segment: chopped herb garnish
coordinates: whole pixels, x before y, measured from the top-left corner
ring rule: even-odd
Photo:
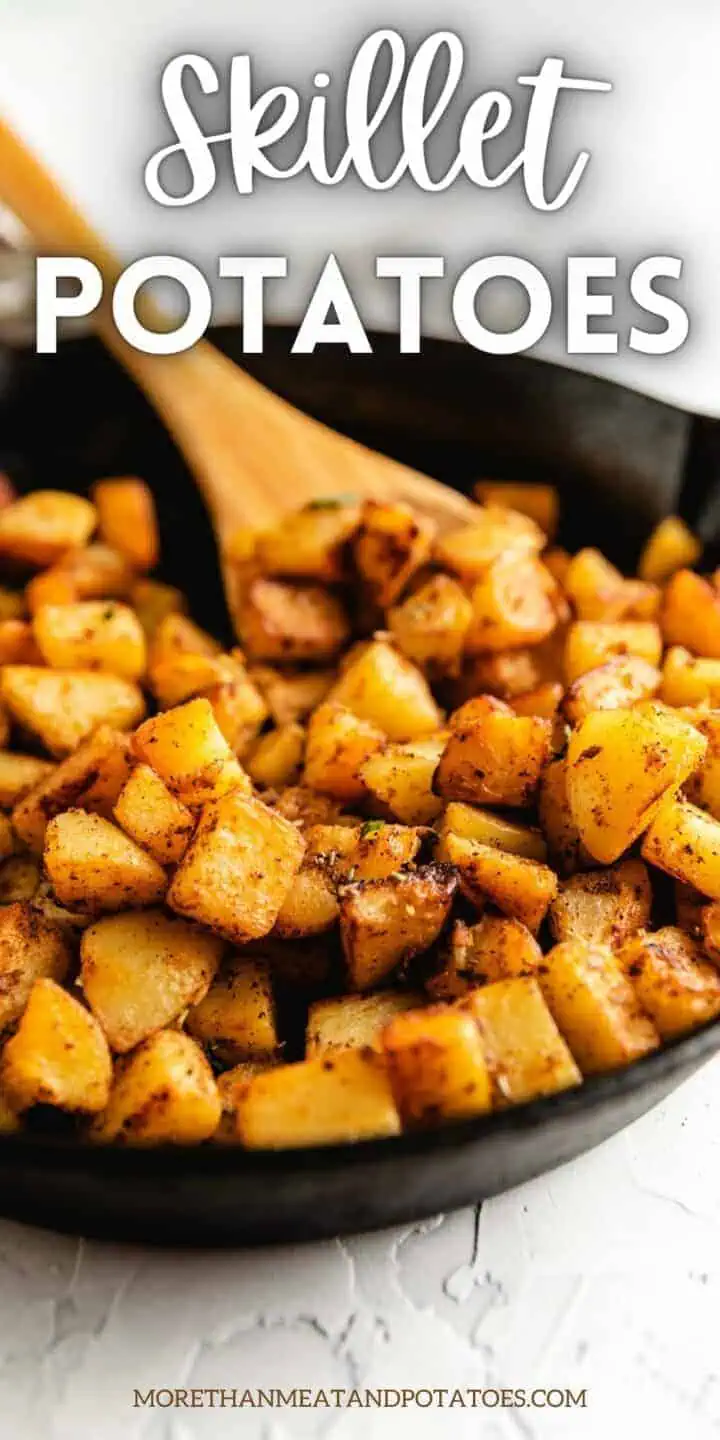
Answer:
[[[385,827],[385,822],[381,820],[368,820],[362,826],[360,832],[360,839],[362,840],[378,833]]]

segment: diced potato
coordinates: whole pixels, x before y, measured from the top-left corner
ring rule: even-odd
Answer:
[[[53,568],[50,573],[57,579],[63,577],[70,582],[74,591],[74,599],[82,600],[115,598],[120,599],[128,598],[135,584],[135,575],[127,560],[118,550],[101,543],[95,543],[80,549],[68,552]],[[138,582],[155,586],[156,582]],[[171,587],[157,586],[161,590],[167,590]],[[181,601],[180,592],[174,592],[178,596]],[[133,609],[139,608],[133,602]],[[35,584],[40,577],[36,577]]]
[[[587,621],[612,621],[624,618],[627,606],[625,578],[600,551],[593,547],[587,547],[580,550],[570,561],[563,579],[563,587],[579,619]]]
[[[0,862],[4,861],[14,854],[16,846],[16,835],[11,821],[7,815],[0,814]]]
[[[81,743],[77,750],[62,761],[24,795],[13,808],[13,825],[19,837],[36,854],[42,854],[47,824],[52,817],[69,808],[85,809],[110,818],[116,801],[130,773],[132,754],[128,736],[108,726],[100,726],[91,738]]]
[[[644,547],[638,566],[638,574],[642,580],[663,583],[678,569],[694,566],[700,558],[702,551],[702,544],[678,515],[668,515],[659,522]]]
[[[22,593],[0,585],[0,625],[10,620],[22,620],[27,612],[26,599]]]
[[[460,802],[452,801],[447,804],[436,829],[442,838],[451,832],[462,837],[475,840],[505,851],[543,862],[547,859],[547,846],[541,831],[527,826],[519,825],[490,811]]]
[[[391,741],[401,742],[414,740],[436,731],[441,722],[441,715],[426,680],[419,670],[384,640],[375,640],[365,647],[357,657],[351,660],[330,693],[329,700],[349,709],[360,718],[370,722],[383,731]]]
[[[592,712],[598,710],[629,709],[637,702],[653,697],[660,687],[661,674],[657,667],[637,656],[618,657],[585,673],[575,680],[566,693],[563,704],[564,715],[571,725],[577,726]]]
[[[511,556],[496,560],[474,587],[471,596],[473,618],[466,640],[466,646],[470,654],[487,651],[500,651],[536,645],[547,638],[556,629],[557,615],[552,600],[553,579],[536,558]]]
[[[672,576],[664,592],[661,619],[662,630],[666,644],[684,646],[696,655],[720,660],[720,595],[710,582],[689,569],[680,569]]]
[[[518,559],[539,553],[545,545],[545,536],[534,520],[518,511],[497,505],[488,505],[478,509],[476,517],[471,523],[441,535],[435,544],[435,557],[440,566],[450,569],[468,580],[482,576],[495,561],[510,554]]]
[[[361,825],[323,824],[309,825],[304,834],[306,845],[305,860],[309,861],[319,859],[328,872],[336,879],[348,879],[357,848]]]
[[[390,1021],[382,1037],[383,1049],[398,1107],[405,1123],[412,1126],[485,1113],[491,1109],[491,1082],[478,1027],[471,1015],[448,1007],[433,1007],[399,1015]]]
[[[222,1106],[222,1113],[218,1128],[212,1138],[215,1143],[224,1144],[238,1144],[237,1123],[237,1110],[239,1102],[244,1095],[250,1079],[272,1067],[275,1062],[262,1059],[242,1060],[216,1077],[216,1083]]]
[[[208,991],[222,953],[224,942],[156,909],[104,917],[85,930],[81,943],[81,981],[85,998],[113,1050],[122,1053],[130,1050],[154,1032],[174,1024],[189,1006],[198,1004]]]
[[[152,492],[143,481],[134,477],[122,477],[100,481],[93,486],[92,495],[97,510],[100,533],[104,541],[122,554],[135,570],[146,571],[153,569],[159,558],[159,538],[157,518]]]
[[[191,652],[177,651],[151,663],[148,679],[150,688],[162,709],[181,704],[192,698],[208,692],[213,686],[231,683],[241,677],[248,679],[243,666],[230,655],[203,655]],[[260,708],[264,720],[266,711],[260,700]]]
[[[513,717],[515,713],[511,705],[498,697],[488,694],[479,694],[470,698],[456,709],[452,711],[448,718],[448,728],[452,732],[462,729],[468,724],[477,720],[483,720],[490,715],[502,715],[509,718]]]
[[[346,802],[360,799],[367,793],[363,774],[366,762],[384,746],[386,737],[376,724],[355,714],[352,710],[328,701],[315,711],[308,724],[305,753],[304,784]]]
[[[62,904],[90,912],[111,911],[154,904],[163,897],[167,884],[166,874],[156,861],[112,823],[98,815],[78,809],[70,809],[50,819],[45,836],[44,865],[55,892]]]
[[[440,573],[432,576],[401,603],[390,610],[388,616],[388,627],[398,648],[415,664],[442,672],[454,672],[461,657],[465,640],[473,615],[472,605],[460,584],[450,576]]]
[[[401,1127],[385,1061],[372,1050],[346,1050],[329,1057],[321,1055],[297,1064],[280,1066],[252,1078],[237,1106],[237,1131],[246,1148],[289,1148],[333,1144],[398,1134]]]
[[[351,858],[353,880],[382,880],[396,873],[413,862],[420,847],[421,837],[417,830],[405,825],[396,825],[377,820],[371,820],[362,825]]]
[[[221,1055],[234,1061],[242,1058],[272,1058],[278,1050],[278,1041],[272,988],[269,967],[261,961],[234,955],[226,960],[204,997],[188,1011],[186,1030],[204,1045],[216,1048]]]
[[[148,662],[151,672],[163,663],[183,654],[188,654],[209,657],[220,656],[222,646],[184,614],[174,608],[167,611],[158,622],[153,632],[149,647]]]
[[[42,609],[48,606],[55,607],[74,604],[79,598],[71,574],[63,572],[59,564],[38,574],[26,585],[25,596],[30,614],[34,617]]]
[[[18,901],[32,901],[41,883],[41,869],[39,861],[32,856],[22,854],[10,857],[0,864],[0,905],[8,905]]]
[[[222,1111],[219,1093],[209,1064],[201,1048],[190,1036],[171,1029],[157,1032],[141,1044],[126,1061],[117,1066],[107,1107],[92,1128],[92,1138],[101,1143],[113,1141],[131,1144],[197,1144],[210,1138],[217,1129]]]
[[[174,877],[166,900],[171,908],[238,943],[257,938],[268,933],[273,926],[302,861],[304,845],[299,829],[257,800],[247,798],[236,791],[205,807],[193,841]]]
[[[553,863],[561,875],[571,874],[582,865],[593,862],[583,845],[571,811],[567,783],[567,757],[563,756],[550,762],[545,768],[541,776],[538,794],[538,813],[542,829],[546,837]]]
[[[438,732],[434,735],[405,745],[388,745],[365,761],[360,772],[362,782],[369,792],[392,816],[406,824],[415,825],[431,824],[442,809],[442,802],[432,789],[433,778],[447,739],[447,732]]]
[[[546,666],[541,662],[542,647],[523,647],[518,649],[492,653],[485,653],[466,657],[456,690],[458,702],[482,694],[492,695],[512,703],[516,697],[532,690],[549,678],[545,673]]]
[[[17,902],[0,909],[0,1030],[5,1030],[19,1019],[25,1008],[35,981],[44,978],[62,982],[67,975],[71,962],[71,951],[66,939],[60,931],[47,923],[26,903]]]
[[[31,624],[27,621],[16,619],[0,620],[0,665],[43,665],[44,661],[38,649]]]
[[[546,681],[532,689],[513,697],[512,707],[517,715],[528,716],[537,716],[548,719],[555,719],[563,698],[564,691],[562,684],[558,681]]]
[[[382,1033],[388,1023],[396,1016],[410,1010],[417,1010],[423,1003],[422,996],[416,992],[396,990],[385,990],[374,994],[362,995],[351,994],[316,1001],[310,1006],[306,1034],[306,1058],[330,1054],[339,1050],[371,1048],[382,1051]]]
[[[594,670],[616,657],[634,656],[643,659],[650,665],[655,667],[659,665],[662,653],[662,635],[658,625],[648,621],[624,621],[614,622],[578,621],[570,626],[567,636],[564,659],[566,683],[570,685],[589,671]]]
[[[254,557],[262,573],[331,583],[343,580],[347,571],[346,550],[358,527],[360,512],[359,505],[351,503],[311,503],[298,511],[290,512],[273,528],[257,536],[254,548]]]
[[[576,941],[592,946],[597,945],[618,948],[649,923],[652,893],[647,867],[639,860],[631,859],[608,868],[576,875],[563,882],[550,908],[549,917],[552,933],[556,941]]]
[[[21,1111],[35,1104],[52,1105],[68,1111],[95,1114],[103,1110],[108,1101],[112,1072],[111,1056],[105,1038],[97,1022],[84,1006],[51,978],[40,978],[35,981],[17,1031],[5,1045],[0,1062],[0,1082],[12,1105]]]
[[[185,597],[179,589],[155,580],[141,578],[134,581],[130,591],[130,602],[137,614],[149,642],[153,640],[162,622],[170,615],[184,612],[186,605]]]
[[[18,752],[0,751],[0,807],[7,810],[13,808],[19,799],[25,795],[34,787],[50,776],[55,767],[51,762],[29,755],[22,754]]]
[[[251,789],[248,777],[235,758],[216,721],[209,700],[199,698],[148,719],[135,733],[132,744],[139,758],[154,769],[177,798],[191,805],[198,805],[236,789],[247,792]]]
[[[621,1067],[657,1048],[659,1038],[654,1025],[642,1007],[618,957],[610,948],[578,941],[556,945],[545,957],[541,973],[541,984],[547,1003],[583,1074],[591,1074]]]
[[[485,915],[477,924],[470,926],[461,921],[455,921],[449,940],[442,969],[436,972],[425,985],[428,991],[436,1000],[452,1000],[462,996],[471,988],[490,982],[535,973],[542,962],[542,951],[529,929],[519,921],[494,915]]]
[[[720,900],[720,823],[695,806],[675,798],[669,798],[656,812],[643,841],[642,854],[647,861],[700,891],[711,899]]]
[[[103,724],[122,730],[136,726],[145,714],[145,703],[141,691],[136,684],[122,677],[85,670],[57,671],[27,665],[5,665],[0,672],[0,697],[16,720],[39,738],[52,754],[62,756],[73,750]]]
[[[596,860],[608,865],[618,858],[649,825],[666,795],[679,787],[702,761],[708,744],[704,737],[676,713],[652,701],[630,711],[597,711],[590,714],[570,737],[567,755],[567,790],[572,815],[584,845]]]
[[[31,907],[34,914],[51,926],[62,931],[70,940],[92,923],[93,916],[69,909],[59,904],[48,881],[41,878],[35,892],[30,898]]]
[[[672,646],[666,651],[663,664],[661,697],[664,702],[673,706],[694,706],[707,702],[713,706],[720,706],[720,660],[693,656],[683,646]]]
[[[257,577],[250,582],[243,595],[239,624],[243,644],[249,656],[255,660],[314,661],[322,662],[334,656],[349,638],[349,624],[344,608],[336,596],[322,586],[310,584],[294,584],[269,578]]]
[[[403,504],[368,500],[363,506],[359,530],[354,543],[354,557],[356,566],[374,601],[383,608],[392,605],[397,600],[412,576],[429,557],[436,528],[433,522]]]
[[[720,1015],[720,975],[716,967],[703,958],[700,948],[692,938],[676,927],[668,926],[651,934],[644,934],[630,941],[623,949],[619,957],[644,1009],[650,1016],[663,1040],[673,1039]]]
[[[325,698],[334,682],[335,674],[333,670],[326,669],[286,674],[272,667],[257,665],[250,672],[250,678],[263,697],[275,724],[281,726],[302,720],[319,706]]]
[[[254,784],[262,788],[280,788],[290,783],[296,776],[302,764],[305,745],[305,731],[300,724],[294,722],[270,731],[260,738],[246,761],[246,769]]]
[[[0,554],[13,560],[40,568],[53,564],[67,551],[84,545],[90,537],[97,523],[96,507],[85,499],[65,492],[50,490],[39,490],[24,496],[0,510]]]
[[[551,754],[551,722],[539,718],[490,713],[453,730],[435,773],[434,790],[444,798],[490,805],[528,806],[531,802],[543,768]]]
[[[548,866],[515,854],[506,853],[491,846],[458,836],[451,832],[444,839],[444,852],[448,861],[457,868],[460,887],[470,900],[482,907],[488,899],[504,913],[521,921],[533,932],[537,931],[557,890],[557,877]]]
[[[120,792],[112,813],[122,829],[160,864],[164,866],[177,864],[183,857],[195,828],[195,820],[192,812],[173,795],[160,777],[149,765],[137,764]]]
[[[703,936],[703,927],[704,911],[713,908],[707,904],[707,898],[693,887],[678,880],[674,882],[675,919],[678,926],[694,938],[699,939]]]
[[[582,1077],[573,1057],[550,1012],[536,979],[532,977],[517,977],[499,981],[472,991],[458,1006],[473,1016],[478,1028],[493,1084],[495,1104],[502,1107],[542,1097],[578,1085]]]
[[[319,860],[306,860],[294,879],[279,911],[272,933],[283,938],[294,939],[321,934],[333,927],[339,917],[339,906],[331,867]]]
[[[707,740],[707,749],[703,762],[689,779],[686,786],[687,798],[709,812],[714,818],[720,820],[720,710],[697,716],[692,722]]]
[[[239,758],[243,757],[256,738],[268,715],[268,709],[264,698],[244,668],[236,662],[234,675],[210,687],[204,694],[211,705],[216,722],[231,749]]]
[[[362,882],[346,886],[340,894],[340,933],[351,985],[356,989],[365,990],[371,988],[402,963],[430,948],[440,933],[449,914],[456,886],[455,876],[445,866],[429,865],[412,872],[399,873],[384,880]]]
[[[302,784],[285,788],[275,802],[273,807],[280,815],[296,824],[301,828],[317,825],[331,825],[341,827],[347,825],[355,825],[359,823],[351,817],[343,817],[341,803]]]
[[[474,485],[474,495],[481,504],[490,507],[498,506],[518,512],[531,518],[540,528],[548,538],[552,538],[557,528],[559,517],[559,496],[556,487],[535,482],[523,483],[504,481],[480,481]]]

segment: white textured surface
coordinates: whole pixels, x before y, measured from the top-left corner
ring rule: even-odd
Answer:
[[[243,1435],[252,1440],[293,1440],[316,1435],[341,1440],[449,1434],[486,1440],[604,1440],[648,1435],[710,1440],[720,1429],[717,1323],[720,1312],[720,1140],[717,1121],[720,1069],[714,1061],[651,1115],[583,1159],[482,1206],[423,1224],[327,1244],[243,1253],[174,1253],[87,1243],[0,1222],[0,1435],[25,1440],[197,1440]],[[488,1387],[588,1387],[585,1410],[328,1410],[132,1409],[133,1390],[155,1387]]]

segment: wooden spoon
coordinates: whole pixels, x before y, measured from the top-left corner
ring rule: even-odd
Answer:
[[[111,293],[121,270],[121,264],[61,190],[55,180],[7,124],[0,120],[0,198],[30,232],[38,249],[51,254],[78,254],[94,262],[104,278],[104,298],[92,319],[107,347],[131,374],[164,421],[195,476],[211,516],[221,555],[230,536],[242,526],[265,527],[277,521],[289,507],[298,507],[310,500],[345,492],[407,502],[446,529],[471,521],[477,510],[470,501],[448,487],[355,442],[307,416],[254,380],[207,342],[199,342],[189,351],[173,356],[149,356],[135,350],[118,333],[111,314]],[[143,319],[161,331],[168,326],[162,315],[151,305],[144,306]],[[226,566],[225,585],[231,612],[233,587]]]

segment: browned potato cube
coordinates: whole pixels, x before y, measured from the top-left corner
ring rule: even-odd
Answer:
[[[97,815],[78,809],[70,809],[50,820],[45,835],[44,865],[56,895],[62,904],[90,912],[113,911],[154,904],[162,899],[167,885],[167,876],[159,864],[111,822]]]
[[[148,683],[161,709],[166,709],[208,692],[216,686],[233,683],[241,677],[248,685],[247,673],[241,663],[232,656],[177,651],[152,662],[149,670]],[[267,712],[260,697],[256,697],[256,704],[261,714],[261,724]]]
[[[526,515],[499,505],[488,505],[478,509],[476,517],[471,524],[453,530],[439,537],[435,545],[435,557],[440,565],[454,571],[468,581],[482,576],[496,560],[509,556],[519,559],[539,553],[545,545],[545,536],[537,524]]]
[[[583,675],[605,664],[614,658],[632,656],[639,657],[655,668],[659,665],[662,653],[662,636],[659,626],[652,622],[630,621],[607,622],[593,621],[577,621],[568,629],[564,660],[566,683],[570,686]]]
[[[0,754],[0,807],[11,810],[20,798],[26,794],[35,786],[51,775],[55,767],[51,762],[28,755],[2,750]]]
[[[133,756],[127,735],[108,726],[101,726],[92,737],[85,741],[18,801],[13,810],[13,825],[20,839],[35,853],[42,854],[47,824],[52,817],[69,808],[87,809],[109,818],[119,794],[129,775]]]
[[[326,702],[315,711],[308,723],[303,781],[307,786],[346,802],[361,799],[366,793],[363,773],[366,762],[384,746],[386,737],[375,724],[356,715],[353,711],[338,704]]]
[[[354,543],[355,564],[374,601],[383,608],[391,606],[400,595],[415,572],[428,559],[435,533],[435,524],[403,504],[368,500],[362,508],[360,528]]]
[[[460,887],[470,900],[482,908],[487,898],[504,913],[522,922],[533,932],[537,931],[557,891],[558,883],[556,875],[547,865],[451,833],[444,838],[443,846],[446,859],[457,868]]]
[[[349,639],[349,623],[342,604],[330,591],[318,585],[296,584],[258,576],[246,588],[243,596],[239,624],[243,646],[253,660],[316,661],[321,662],[333,657]]]
[[[666,644],[686,647],[697,655],[720,660],[720,596],[714,586],[707,580],[688,569],[680,569],[672,576],[664,592],[661,616],[662,631]]]
[[[163,662],[175,658],[180,654],[191,654],[208,657],[219,656],[221,652],[221,645],[211,636],[177,608],[173,606],[158,622],[153,632],[149,652],[149,667],[152,671]]]
[[[33,900],[41,882],[41,867],[37,858],[25,854],[12,856],[4,861],[0,866],[0,905],[5,905],[18,901]]]
[[[720,903],[707,904],[705,897],[701,896],[702,905],[699,912],[699,934],[706,952],[715,965],[720,966]],[[688,928],[685,922],[686,917],[681,918],[678,913],[678,921],[684,930]],[[690,888],[684,886],[682,890],[686,891]],[[698,892],[690,891],[695,896]]]
[[[482,804],[528,806],[531,802],[543,768],[551,756],[551,722],[541,718],[489,713],[484,716],[453,729],[436,771],[434,785],[436,792],[445,798]]]
[[[420,847],[421,837],[417,829],[404,825],[390,824],[380,820],[370,820],[365,823],[360,830],[351,858],[352,878],[356,881],[385,879],[412,864]]]
[[[157,1032],[141,1044],[128,1058],[117,1066],[107,1107],[93,1127],[92,1138],[101,1143],[112,1141],[130,1144],[196,1144],[208,1139],[214,1134],[220,1121],[222,1110],[218,1089],[206,1057],[198,1044],[186,1034],[171,1029]]]
[[[563,713],[570,724],[577,727],[593,710],[630,709],[636,702],[650,698],[658,692],[661,679],[660,671],[639,656],[627,656],[615,658],[600,666],[581,675],[570,687],[566,693],[563,704]]]
[[[241,759],[259,733],[268,715],[267,705],[264,698],[242,665],[236,659],[234,676],[210,687],[205,696],[211,705],[216,722],[231,749]]]
[[[549,916],[552,933],[557,941],[574,941],[617,948],[649,923],[652,894],[647,868],[640,860],[631,859],[608,868],[576,875],[562,883],[559,891],[550,908]]]
[[[65,978],[71,964],[71,950],[65,937],[58,929],[44,922],[29,904],[17,902],[0,909],[0,1030],[5,1030],[19,1019],[26,1005],[35,981],[44,977],[61,983]]]
[[[578,619],[586,621],[612,621],[624,619],[627,607],[626,590],[627,583],[622,574],[600,551],[593,547],[584,547],[572,558],[563,577],[563,587],[573,606]]]
[[[286,674],[269,666],[253,666],[249,676],[263,697],[275,724],[280,726],[303,720],[322,703],[334,682],[335,672],[329,669],[300,672],[296,674]]]
[[[541,983],[547,1002],[583,1073],[590,1074],[621,1067],[657,1048],[659,1040],[655,1027],[640,1003],[618,957],[607,947],[590,945],[581,941],[559,944],[546,955],[541,974]]]
[[[239,1102],[244,1095],[250,1079],[272,1067],[275,1062],[254,1059],[241,1061],[215,1078],[222,1107],[222,1113],[218,1128],[212,1138],[214,1142],[222,1144],[238,1144],[237,1121],[237,1110]]]
[[[279,911],[272,934],[288,939],[298,939],[324,933],[333,927],[339,917],[339,907],[332,867],[319,860],[306,859],[295,877]]]
[[[279,814],[302,828],[317,825],[331,825],[340,827],[346,825],[355,825],[360,823],[350,817],[343,816],[341,803],[304,785],[298,785],[285,788],[272,806]]]
[[[633,985],[642,1006],[652,1019],[662,1039],[669,1040],[694,1029],[720,1014],[720,975],[715,967],[703,958],[700,947],[692,938],[676,927],[669,926],[650,934],[643,934],[628,942],[619,957]]]
[[[237,1105],[237,1130],[242,1143],[249,1148],[288,1148],[342,1143],[399,1134],[401,1126],[385,1062],[379,1055],[371,1050],[347,1050],[328,1056],[319,1056],[297,1064],[281,1066],[251,1078]]]
[[[553,601],[553,580],[536,558],[511,556],[496,560],[474,587],[471,596],[473,617],[466,641],[466,647],[470,654],[488,651],[502,651],[536,645],[550,636],[557,624],[557,614]]]
[[[564,696],[564,686],[558,681],[546,681],[532,689],[512,698],[512,707],[517,715],[532,716],[554,720],[558,719],[558,711]],[[561,737],[564,742],[564,727],[561,727]]]
[[[342,581],[347,571],[346,550],[358,527],[360,512],[358,504],[343,501],[342,497],[328,497],[327,501],[316,501],[288,514],[273,528],[257,536],[253,552],[259,568],[264,573],[293,578],[310,579],[328,583]]]
[[[687,798],[707,811],[716,819],[720,820],[720,711],[698,714],[691,721],[707,741],[707,748],[702,765],[698,767],[687,783],[686,788]]]
[[[242,1057],[267,1058],[274,1056],[278,1048],[278,1038],[275,1019],[274,1001],[269,968],[263,961],[233,955],[226,960],[204,997],[190,1009],[186,1022],[187,1031],[206,1046],[215,1047],[221,1055],[234,1062]]]
[[[490,811],[458,801],[452,801],[447,804],[436,828],[441,838],[451,833],[503,850],[542,862],[547,859],[547,845],[540,830],[520,825]]]
[[[471,603],[460,584],[450,576],[440,573],[432,576],[400,604],[391,609],[388,615],[388,627],[398,648],[415,664],[444,672],[454,672],[459,661],[473,614]]]
[[[56,580],[63,579],[71,584],[74,592],[73,599],[81,600],[100,599],[126,599],[134,588],[135,576],[133,570],[124,556],[118,550],[101,543],[94,543],[83,548],[69,552],[60,559],[51,571],[44,573],[52,575]],[[42,577],[36,577],[34,584]],[[133,610],[139,608],[133,603]],[[157,587],[163,590],[170,587]],[[146,582],[152,585],[156,582]]]
[[[16,721],[37,736],[52,754],[61,756],[73,750],[103,724],[122,730],[136,726],[146,712],[142,693],[136,684],[122,677],[85,670],[57,671],[29,665],[5,665],[0,672],[0,697]]]
[[[674,706],[695,706],[706,702],[713,706],[720,705],[720,660],[694,656],[682,646],[672,646],[666,651],[663,663],[661,697],[666,704]]]
[[[680,880],[692,886],[711,899],[720,900],[720,823],[695,806],[677,799],[669,798],[656,813],[643,841],[642,854],[646,860]]]
[[[360,771],[363,784],[388,814],[409,825],[426,825],[431,823],[442,810],[442,802],[432,789],[434,774],[447,740],[447,732],[440,732],[408,744],[388,745],[365,761]]]
[[[53,564],[67,551],[84,545],[90,537],[97,523],[97,511],[89,501],[69,493],[51,490],[40,490],[24,496],[0,510],[0,554],[13,560],[40,568]]]
[[[221,934],[233,942],[240,943],[266,935],[273,926],[302,861],[304,846],[299,830],[292,824],[260,802],[234,792],[205,807],[194,838],[173,879],[167,898],[171,908]]]
[[[137,681],[144,675],[147,663],[145,634],[135,613],[129,606],[114,600],[87,600],[75,603],[43,604],[35,615],[33,626],[36,642],[48,665],[57,669],[99,671]]]
[[[208,990],[221,956],[223,942],[155,909],[106,917],[91,925],[83,934],[81,944],[81,981],[85,997],[113,1050],[127,1052],[151,1034],[174,1023],[190,1005],[199,1003]]]
[[[198,698],[149,719],[136,731],[133,740],[135,754],[158,773],[172,792],[183,802],[197,806],[237,788],[247,793],[251,787],[247,776],[235,758],[216,722],[208,699]]]
[[[294,722],[284,726],[273,729],[259,739],[246,761],[247,771],[255,785],[264,788],[283,788],[295,778],[302,764],[305,745],[305,731],[300,724]]]
[[[108,1100],[112,1071],[111,1057],[105,1038],[97,1022],[85,1007],[52,979],[40,978],[35,981],[16,1033],[5,1045],[0,1062],[0,1082],[14,1107],[21,1111],[35,1104],[51,1105],[67,1110],[92,1114],[103,1110]]]
[[[340,926],[342,943],[352,986],[359,990],[369,989],[402,963],[429,948],[438,937],[449,914],[456,885],[456,878],[445,866],[428,865],[413,872],[401,873],[384,880],[362,882],[346,886],[340,896]]]
[[[419,1008],[423,1003],[422,996],[414,991],[385,990],[374,994],[362,995],[353,994],[316,1001],[310,1006],[306,1034],[306,1058],[332,1053],[338,1050],[372,1048],[381,1051],[382,1034],[386,1026],[396,1015]]]
[[[461,921],[455,921],[447,947],[442,969],[435,973],[426,984],[427,991],[437,1000],[453,1000],[462,996],[470,989],[488,982],[536,973],[542,961],[542,951],[529,929],[519,921],[494,915],[485,915],[477,924],[470,926]]]
[[[492,1079],[495,1103],[500,1106],[520,1103],[572,1087],[581,1082],[581,1074],[548,1008],[536,979],[531,976],[501,980],[473,991],[458,1004],[461,1010],[472,1015],[479,1028],[483,1048]]]
[[[567,787],[567,758],[564,756],[550,762],[545,768],[541,776],[538,794],[538,813],[541,825],[547,840],[553,862],[560,874],[566,875],[574,872],[579,866],[593,862],[582,844],[579,831],[572,816]]]
[[[702,552],[702,544],[679,516],[670,515],[663,518],[654,529],[643,550],[638,566],[638,574],[642,580],[663,583],[678,569],[696,565]]]
[[[18,619],[0,620],[0,664],[5,665],[15,664],[42,665],[43,659],[37,647],[34,636],[32,626],[29,622]]]
[[[152,641],[160,626],[167,616],[176,613],[182,613],[186,608],[186,601],[181,591],[174,587],[155,580],[147,579],[143,577],[133,583],[130,590],[130,602],[137,614],[149,642]]]
[[[397,1015],[388,1025],[381,1039],[398,1108],[407,1125],[419,1125],[485,1113],[491,1109],[491,1082],[478,1027],[471,1015],[448,1007],[436,1007]]]
[[[441,715],[425,678],[419,670],[384,640],[375,640],[362,649],[349,663],[330,693],[329,700],[351,710],[354,714],[378,727],[393,742],[411,741],[437,730],[441,722]]]
[[[141,763],[136,766],[125,783],[113,809],[114,817],[125,833],[151,854],[158,863],[164,866],[177,864],[183,857],[195,828],[195,820],[192,812],[173,795],[160,777],[150,766]]]
[[[0,862],[4,861],[14,854],[16,847],[16,835],[12,824],[7,815],[0,813]]]
[[[92,497],[97,509],[100,532],[105,542],[121,553],[135,570],[151,570],[158,563],[160,543],[156,511],[152,492],[142,480],[134,477],[120,477],[97,482],[92,488]]]
[[[550,540],[557,529],[559,517],[559,495],[556,487],[535,482],[523,483],[504,481],[478,481],[473,488],[474,497],[483,505],[489,508],[498,506],[529,516]]]

